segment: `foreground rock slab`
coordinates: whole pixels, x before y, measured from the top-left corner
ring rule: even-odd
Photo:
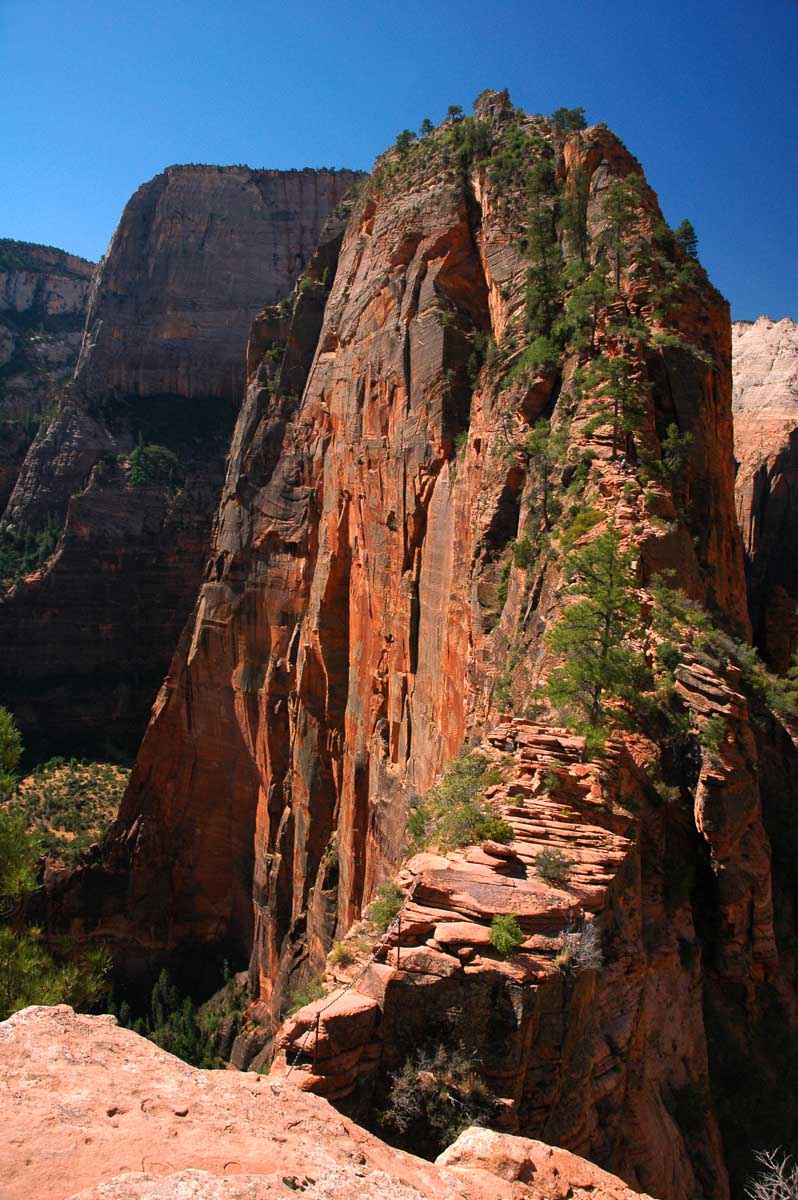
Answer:
[[[195,1070],[107,1017],[77,1015],[67,1006],[27,1008],[0,1025],[0,1101],[6,1120],[0,1152],[1,1200],[269,1200],[301,1191],[308,1198],[351,1200],[378,1196],[383,1200],[480,1200],[490,1197],[543,1200],[543,1196],[627,1200],[634,1195],[620,1181],[575,1156],[539,1143],[476,1129],[467,1130],[435,1165],[391,1148],[339,1114],[325,1100],[259,1074]]]

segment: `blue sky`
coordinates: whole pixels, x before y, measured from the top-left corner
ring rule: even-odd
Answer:
[[[798,316],[797,97],[798,0],[763,0],[757,6],[735,0],[644,0],[493,1],[406,0],[393,4],[360,0],[225,0],[0,0],[0,110],[3,114],[3,185],[0,189],[0,235],[54,244],[95,259],[104,251],[127,198],[139,184],[173,162],[245,163],[260,167],[345,166],[366,168],[405,125],[415,129],[425,115],[438,122],[449,104],[469,105],[484,87],[509,88],[513,102],[535,113],[582,104],[591,121],[605,120],[640,159],[672,225],[688,215],[697,229],[701,259],[739,318]]]

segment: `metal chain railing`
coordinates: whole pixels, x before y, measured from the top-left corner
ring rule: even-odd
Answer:
[[[387,943],[394,930],[397,930],[397,951],[401,937],[401,912],[394,919],[374,948],[371,955],[358,973],[341,991],[337,991],[331,999],[316,1012],[315,1020],[308,1028],[299,1043],[293,1061],[289,1063],[285,1078],[287,1079],[298,1064],[300,1059],[306,1052],[309,1037],[314,1031],[316,1035],[314,1046],[314,1075],[316,1049],[318,1045],[321,1015],[355,987],[365,974]]]

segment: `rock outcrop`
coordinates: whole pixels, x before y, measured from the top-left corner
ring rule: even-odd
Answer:
[[[249,385],[233,441],[207,576],[160,695],[106,854],[54,901],[64,927],[78,914],[114,945],[118,969],[133,975],[190,948],[248,958],[254,1002],[232,1058],[239,1065],[300,1059],[292,1077],[368,1114],[411,1049],[453,1030],[478,1055],[509,1129],[554,1141],[668,1200],[729,1196],[728,1086],[721,1033],[731,1028],[749,1099],[774,1065],[760,1026],[779,1012],[788,1040],[797,1026],[791,945],[796,878],[787,868],[778,885],[785,904],[775,922],[768,822],[796,760],[790,733],[750,707],[735,666],[711,658],[682,630],[667,679],[651,625],[640,645],[681,719],[666,735],[619,734],[602,766],[534,697],[553,662],[544,638],[567,603],[561,552],[611,523],[634,556],[640,609],[650,623],[654,576],[672,570],[681,588],[739,637],[749,634],[741,542],[734,512],[729,308],[663,229],[657,203],[627,150],[601,125],[569,138],[489,93],[470,122],[449,122],[409,151],[388,153],[353,210],[339,252],[329,243],[285,308],[261,313],[249,341]],[[505,787],[491,799],[514,828],[509,852],[490,844],[407,860],[407,813],[465,742],[504,759]],[[292,992],[320,974],[333,941],[347,938],[382,880],[397,877],[406,895],[402,941],[322,1018],[313,1005],[281,1023]],[[558,353],[553,318],[540,318],[529,240],[542,227],[577,279],[591,267],[601,283],[610,257],[620,282]],[[600,933],[605,966],[570,975],[560,954],[583,920]],[[543,887],[536,863],[541,847],[564,848],[577,865],[567,887]],[[612,248],[606,197],[618,182],[635,201],[627,241]],[[508,961],[490,949],[491,918],[514,912],[527,940]],[[633,397],[608,408],[605,381],[588,370],[602,349],[601,368],[621,358]],[[541,417],[559,441],[553,462],[529,438]],[[555,194],[576,216],[566,228],[553,222]],[[713,1029],[703,1015],[712,998],[723,1008]]]
[[[775,322],[764,316],[753,322],[735,322],[732,327],[735,455],[739,463],[736,484],[737,511],[745,546],[751,617],[757,646],[777,671],[785,672],[798,645],[798,563],[793,549],[798,541],[798,326],[788,318]]]
[[[282,1200],[299,1191],[312,1200],[467,1200],[566,1200],[632,1200],[633,1194],[620,1181],[562,1150],[477,1129],[467,1130],[438,1166],[390,1148],[332,1109],[325,1101],[255,1074],[195,1070],[132,1032],[118,1027],[113,1016],[80,1017],[66,1006],[24,1009],[0,1025],[0,1089],[6,1120],[0,1158],[4,1200]]]
[[[176,641],[198,589],[231,432],[244,390],[246,338],[257,309],[286,294],[313,251],[323,222],[358,177],[348,171],[276,171],[190,166],[172,167],[140,188],[129,202],[92,285],[81,352],[74,378],[52,422],[40,431],[26,458],[4,517],[15,533],[56,525],[63,533],[53,556],[0,600],[0,698],[15,714],[30,747],[73,753],[80,748],[135,750]],[[136,447],[163,446],[176,457],[136,470]]]
[[[38,428],[55,407],[60,391],[73,373],[81,343],[93,263],[54,248],[0,239],[0,444],[0,515],[4,510],[28,448]]]

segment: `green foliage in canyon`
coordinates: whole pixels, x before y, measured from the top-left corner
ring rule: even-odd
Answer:
[[[415,850],[433,846],[440,850],[452,849],[489,840],[507,843],[513,836],[512,826],[490,809],[484,798],[485,789],[502,782],[501,770],[490,764],[484,756],[474,752],[466,752],[451,761],[446,768],[442,781],[411,809],[407,827],[411,847]]]

